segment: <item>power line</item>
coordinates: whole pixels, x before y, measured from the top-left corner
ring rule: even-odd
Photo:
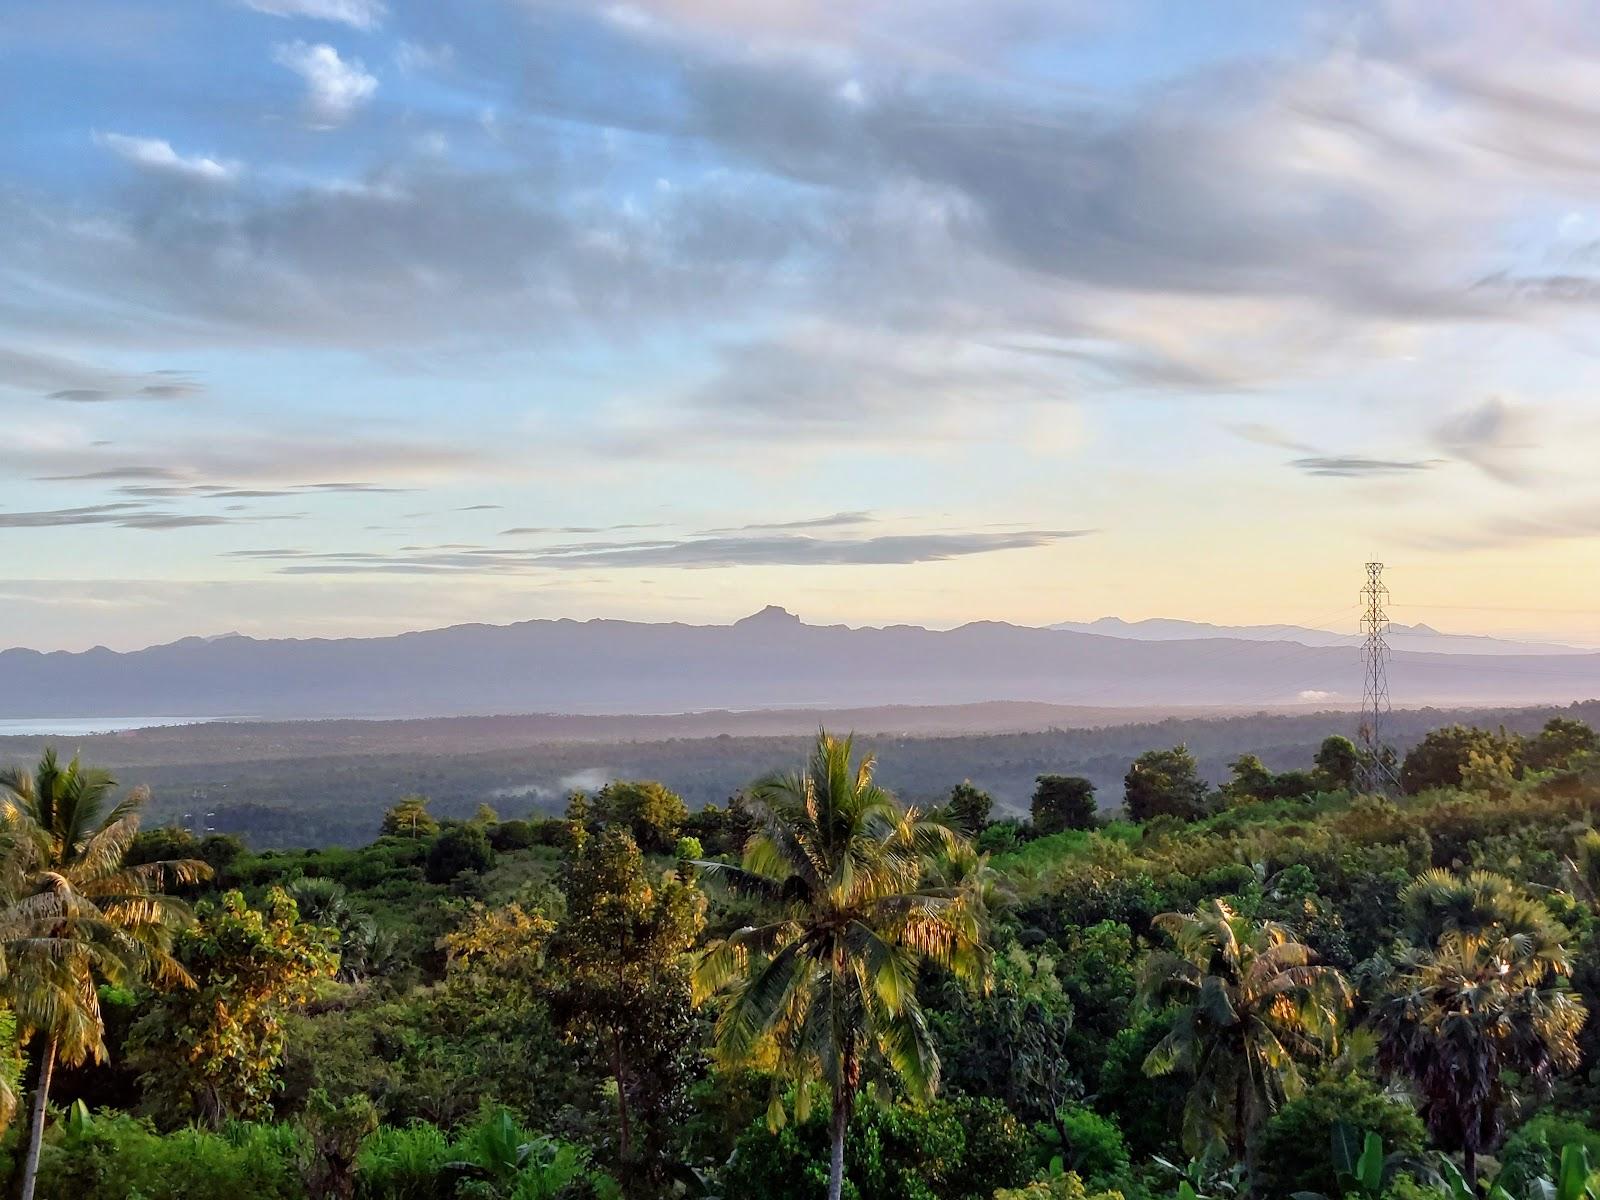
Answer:
[[[1363,790],[1370,792],[1388,792],[1398,784],[1392,765],[1393,752],[1384,742],[1384,728],[1391,711],[1387,671],[1390,652],[1386,637],[1389,624],[1385,608],[1390,594],[1382,579],[1384,566],[1382,562],[1370,562],[1366,564],[1367,581],[1360,593],[1362,606],[1361,629],[1364,639],[1363,700],[1359,736],[1363,753],[1362,780]]]

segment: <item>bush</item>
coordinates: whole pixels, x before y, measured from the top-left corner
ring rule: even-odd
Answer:
[[[83,1122],[60,1121],[49,1128],[41,1155],[37,1200],[255,1200],[302,1200],[304,1194],[296,1166],[300,1144],[298,1134],[288,1127],[250,1124],[231,1125],[222,1135],[189,1128],[161,1137],[143,1120],[120,1114],[102,1114]]]
[[[640,848],[647,853],[672,853],[679,829],[688,818],[687,808],[681,797],[657,781],[615,781],[602,788],[594,797],[594,813],[603,823],[627,828]]]
[[[851,1200],[987,1200],[995,1187],[1015,1185],[1028,1177],[1029,1138],[1014,1117],[994,1100],[938,1101],[924,1108],[881,1108],[866,1101],[853,1117],[845,1146],[846,1178],[844,1196]],[[804,1122],[793,1122],[773,1134],[762,1118],[752,1123],[741,1137],[724,1182],[724,1195],[780,1200],[820,1200],[827,1195],[829,1152],[829,1117],[824,1104]]]
[[[1070,830],[1086,830],[1096,827],[1098,815],[1094,783],[1081,777],[1054,775],[1041,775],[1036,778],[1036,786],[1030,809],[1034,828],[1042,836]]]
[[[1126,1177],[1130,1169],[1130,1157],[1121,1130],[1115,1122],[1082,1105],[1066,1105],[1057,1112],[1055,1123],[1062,1138],[1060,1150],[1065,1165],[1088,1181],[1091,1186],[1109,1183]]]
[[[1509,1136],[1500,1153],[1503,1174],[1509,1172],[1513,1179],[1528,1181],[1541,1177],[1552,1178],[1557,1176],[1561,1152],[1567,1145],[1576,1145],[1586,1149],[1592,1162],[1600,1162],[1600,1130],[1594,1123],[1547,1113],[1533,1117]]]
[[[464,872],[471,871],[481,874],[493,866],[494,854],[484,829],[475,825],[457,825],[446,829],[433,840],[427,854],[425,873],[428,883],[447,884]]]
[[[1262,1195],[1286,1196],[1299,1191],[1319,1192],[1333,1197],[1341,1193],[1333,1156],[1333,1130],[1340,1123],[1360,1133],[1373,1132],[1381,1136],[1386,1153],[1414,1154],[1422,1150],[1427,1140],[1422,1124],[1410,1105],[1393,1100],[1364,1078],[1318,1081],[1297,1098],[1286,1103],[1266,1124],[1257,1143],[1255,1156]]]
[[[1122,1194],[1116,1191],[1089,1193],[1081,1179],[1075,1173],[1067,1172],[1063,1174],[1054,1174],[1017,1189],[999,1188],[994,1193],[994,1200],[1122,1200]]]
[[[1125,778],[1124,808],[1131,820],[1141,822],[1160,816],[1170,816],[1182,821],[1191,821],[1205,815],[1207,808],[1207,787],[1199,775],[1195,759],[1184,745],[1169,749],[1147,751],[1136,758]]]
[[[980,852],[996,856],[1014,852],[1022,847],[1025,840],[1021,823],[1013,819],[1004,819],[989,824],[977,837],[976,846]]]
[[[488,829],[489,843],[495,852],[507,852],[527,849],[538,844],[538,834],[533,824],[527,820],[513,819],[495,824]]]

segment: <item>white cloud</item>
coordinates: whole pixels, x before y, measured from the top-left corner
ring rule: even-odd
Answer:
[[[381,0],[243,0],[246,6],[256,11],[280,17],[300,17],[342,23],[361,30],[372,30],[379,26],[388,12]]]
[[[238,165],[206,156],[184,156],[175,151],[169,142],[162,139],[130,136],[116,133],[96,133],[93,138],[97,144],[138,167],[153,171],[213,182],[227,182],[236,177]]]
[[[454,48],[447,43],[432,44],[403,40],[395,51],[394,60],[397,67],[404,72],[420,72],[440,70],[450,66],[454,60]]]
[[[360,106],[370,100],[377,90],[378,80],[367,72],[360,59],[344,60],[331,45],[296,42],[277,46],[274,51],[275,61],[300,75],[307,84],[307,106],[315,123],[325,127],[342,123]]]

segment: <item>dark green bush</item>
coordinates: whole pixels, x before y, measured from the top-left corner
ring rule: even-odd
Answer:
[[[1298,1191],[1319,1192],[1333,1197],[1341,1193],[1333,1156],[1333,1130],[1341,1123],[1362,1134],[1373,1132],[1381,1136],[1386,1153],[1415,1154],[1426,1145],[1425,1129],[1410,1105],[1386,1095],[1373,1083],[1360,1077],[1316,1082],[1301,1096],[1285,1104],[1265,1125],[1256,1148],[1257,1172],[1262,1195],[1286,1196]]]

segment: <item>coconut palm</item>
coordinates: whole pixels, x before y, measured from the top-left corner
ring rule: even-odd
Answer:
[[[1191,1153],[1220,1145],[1244,1162],[1255,1132],[1282,1103],[1302,1090],[1300,1062],[1336,1052],[1338,1029],[1352,999],[1348,985],[1336,969],[1315,964],[1315,952],[1295,941],[1287,927],[1271,922],[1256,923],[1235,913],[1223,900],[1214,900],[1193,913],[1161,913],[1153,923],[1172,938],[1174,951],[1154,953],[1147,964],[1142,990],[1145,1001],[1159,1008],[1175,1004],[1170,1032],[1148,1054],[1144,1067],[1152,1077],[1181,1071],[1193,1080],[1184,1109],[1183,1137]]]
[[[10,901],[0,941],[6,972],[0,987],[14,1012],[27,1053],[28,1127],[18,1189],[19,1200],[31,1200],[52,1074],[58,1062],[74,1065],[106,1056],[96,984],[148,981],[164,986],[191,982],[170,952],[172,933],[190,919],[187,905],[162,890],[202,879],[211,872],[204,862],[182,860],[124,866],[124,858],[138,830],[140,810],[149,796],[140,788],[111,803],[116,783],[106,772],[84,768],[75,758],[63,768],[52,750],[46,750],[35,771],[0,770],[0,893]]]
[[[1432,922],[1433,944],[1403,950],[1386,995],[1372,1018],[1379,1035],[1379,1067],[1387,1073],[1405,1077],[1416,1090],[1424,1120],[1437,1143],[1462,1151],[1464,1175],[1475,1188],[1477,1155],[1497,1143],[1519,1095],[1505,1084],[1508,1072],[1516,1074],[1527,1091],[1547,1094],[1558,1074],[1575,1068],[1579,1061],[1578,1036],[1587,1014],[1584,1005],[1566,986],[1571,963],[1565,943],[1567,931],[1508,880],[1481,871],[1464,878],[1435,870],[1420,877],[1404,894],[1409,904],[1430,913],[1449,913],[1449,919]]]
[[[697,964],[695,983],[699,996],[722,995],[714,1042],[718,1057],[729,1063],[769,1054],[780,1076],[797,1084],[797,1115],[805,1115],[810,1082],[821,1080],[831,1095],[830,1200],[839,1200],[843,1183],[843,1143],[857,1093],[867,1072],[886,1068],[913,1096],[928,1097],[938,1088],[939,1064],[917,997],[917,976],[922,963],[935,964],[978,986],[988,977],[981,900],[962,887],[929,882],[926,869],[933,856],[963,848],[961,835],[900,805],[872,780],[873,758],[852,764],[853,743],[822,732],[805,771],[764,779],[751,789],[746,809],[756,829],[745,845],[742,867],[702,862],[707,877],[763,904],[767,918],[708,947]],[[768,1117],[782,1121],[782,1103],[776,1094]]]

